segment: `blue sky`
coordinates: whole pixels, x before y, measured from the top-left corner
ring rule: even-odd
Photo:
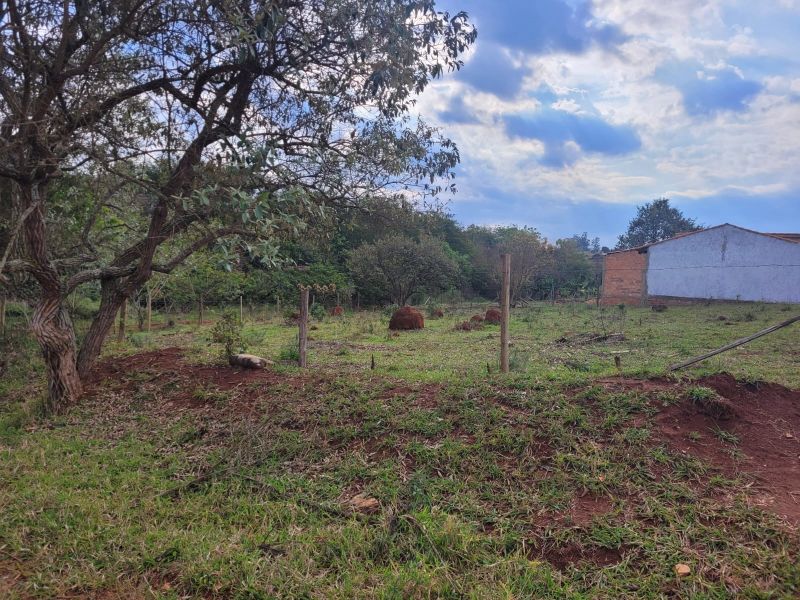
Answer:
[[[478,28],[478,38],[461,71],[436,82],[420,97],[418,112],[458,143],[462,158],[457,181],[458,191],[448,205],[462,223],[531,225],[552,240],[585,231],[612,246],[639,204],[666,195],[689,216],[708,226],[726,222],[764,231],[800,231],[800,0],[745,1],[697,0],[441,0],[438,7],[453,12],[464,9]]]

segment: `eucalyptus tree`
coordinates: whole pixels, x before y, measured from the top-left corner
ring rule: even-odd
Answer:
[[[274,254],[270,240],[277,231],[298,229],[306,215],[326,206],[357,203],[361,197],[393,192],[435,194],[448,182],[459,156],[453,144],[410,112],[416,96],[435,78],[460,67],[460,57],[477,35],[463,12],[452,16],[436,10],[433,0],[1,0],[0,5],[0,177],[10,183],[14,223],[8,229],[8,248],[21,242],[21,253],[2,252],[0,274],[29,273],[40,288],[30,324],[48,367],[50,408],[58,411],[74,401],[121,304],[157,272],[169,272],[197,250],[224,238],[245,242],[268,259]],[[59,241],[53,191],[59,179],[69,172],[102,174],[105,182],[68,242]],[[101,305],[79,349],[64,300],[78,285],[100,281]],[[109,248],[98,218],[119,197],[128,199],[133,213],[123,244]]]

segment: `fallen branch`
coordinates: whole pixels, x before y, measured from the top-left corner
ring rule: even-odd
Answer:
[[[710,352],[701,355],[679,363],[670,366],[668,370],[673,371],[678,370],[742,345],[749,342],[790,325],[800,320],[800,314],[799,315],[767,328],[749,336],[737,340]]]

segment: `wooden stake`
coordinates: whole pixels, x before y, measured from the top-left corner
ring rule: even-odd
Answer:
[[[304,369],[307,365],[307,338],[308,324],[309,302],[309,292],[308,288],[301,288],[300,293],[300,309],[299,332],[298,346],[299,352],[299,366]]]
[[[5,294],[1,294],[0,297],[0,333],[5,339],[6,317],[6,302],[7,302]]]
[[[203,318],[204,308],[203,297],[201,296],[199,297],[198,308],[198,324],[201,325],[203,324]]]
[[[669,371],[674,371],[691,365],[716,355],[754,340],[768,334],[788,326],[800,320],[800,314],[799,315],[762,330],[752,335],[737,340],[710,352],[704,354],[682,362],[673,365],[669,367]]]
[[[501,372],[505,373],[509,373],[509,327],[510,305],[510,286],[511,264],[511,258],[510,254],[502,254],[502,281],[501,304],[501,311],[502,315],[501,322],[501,337],[500,362]]]
[[[243,324],[243,297],[244,296],[240,295],[240,324]]]
[[[128,302],[126,298],[123,302],[119,310],[119,320],[117,340],[119,342],[123,342],[125,338],[126,319],[127,313],[127,306]]]

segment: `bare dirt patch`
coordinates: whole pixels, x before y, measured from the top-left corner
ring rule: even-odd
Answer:
[[[560,571],[564,571],[568,568],[580,563],[587,563],[599,567],[604,567],[616,564],[623,559],[626,549],[622,548],[617,549],[594,546],[580,546],[576,544],[567,544],[558,546],[550,546],[539,548],[534,548],[528,555],[533,559],[542,559],[547,561]]]
[[[784,517],[791,522],[800,524],[800,392],[774,383],[737,381],[731,374],[723,373],[696,380],[691,385],[667,379],[639,380],[608,378],[597,382],[614,391],[631,390],[647,393],[669,392],[679,398],[678,402],[665,407],[659,402],[660,411],[654,418],[656,439],[663,439],[675,450],[700,458],[719,468],[726,476],[752,478],[759,505]],[[692,400],[687,391],[690,386],[702,386],[710,388],[718,394],[718,403],[725,407],[724,411],[709,410],[705,403]]]

